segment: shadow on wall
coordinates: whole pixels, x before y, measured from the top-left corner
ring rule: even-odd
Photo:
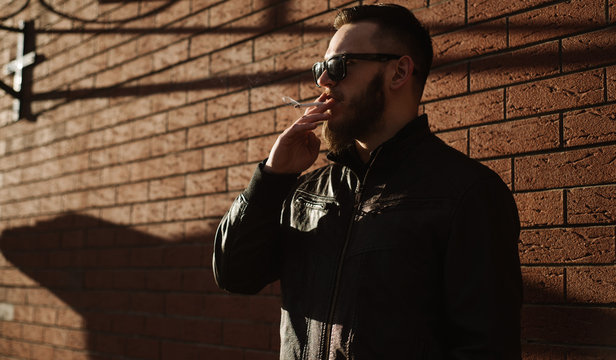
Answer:
[[[7,302],[14,307],[14,320],[1,322],[0,344],[9,337],[14,345],[12,351],[0,348],[0,354],[7,352],[17,357],[16,348],[31,347],[33,354],[25,358],[87,360],[118,359],[200,359],[204,358],[243,359],[250,347],[263,359],[277,359],[278,343],[279,300],[275,285],[269,286],[258,296],[251,297],[230,295],[219,290],[214,282],[211,267],[213,236],[212,232],[171,239],[166,239],[83,215],[70,214],[32,226],[5,230],[0,239],[0,249],[6,261],[0,255],[0,282],[7,290]],[[23,338],[28,344],[20,343]]]
[[[5,230],[0,239],[0,249],[6,261],[0,255],[0,282],[6,290],[6,301],[14,307],[14,320],[1,321],[0,354],[19,356],[15,349],[28,348],[30,355],[25,358],[88,360],[117,359],[243,359],[247,358],[276,359],[278,346],[279,290],[277,284],[269,286],[257,296],[239,296],[222,293],[214,283],[211,269],[212,231],[171,239],[167,239],[84,215],[68,214],[50,221],[40,222],[34,226]],[[550,277],[538,275],[532,270],[525,272],[525,302],[522,327],[524,359],[552,359],[565,360],[615,359],[616,351],[612,347],[616,340],[616,308],[576,306],[575,299],[564,299],[564,272],[557,271]],[[546,278],[555,280],[546,284]]]

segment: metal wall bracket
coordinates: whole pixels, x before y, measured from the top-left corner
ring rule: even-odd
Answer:
[[[26,22],[20,21],[19,26],[20,32],[18,33],[17,52],[15,59],[4,66],[4,74],[7,75],[13,74],[13,85],[12,87],[0,81],[0,88],[13,97],[13,109],[12,120],[17,121],[21,119],[35,120],[31,110],[31,103],[32,93],[31,89],[32,79],[32,65],[36,62],[35,43],[35,34],[34,21],[30,21]]]

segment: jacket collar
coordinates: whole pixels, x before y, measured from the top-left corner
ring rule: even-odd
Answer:
[[[374,158],[378,153],[379,163],[389,164],[397,163],[411,151],[413,147],[426,137],[431,134],[428,123],[428,118],[426,114],[422,114],[408,123],[391,138],[380,145],[371,153],[371,163],[376,160]],[[358,174],[364,174],[368,167],[368,164],[364,164],[360,159],[354,146],[352,146],[338,154],[330,153],[327,154],[328,159],[341,165],[349,167]]]

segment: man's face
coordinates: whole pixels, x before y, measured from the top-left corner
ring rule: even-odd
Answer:
[[[332,116],[323,127],[323,133],[330,146],[330,151],[337,152],[354,143],[354,140],[363,140],[372,133],[378,130],[384,109],[385,97],[383,89],[383,63],[374,61],[350,60],[347,64],[347,75],[342,81],[334,82],[328,76],[325,71],[319,81],[329,98],[334,98],[334,104],[330,110]],[[379,53],[372,40],[377,28],[376,24],[364,22],[354,24],[348,24],[341,27],[332,38],[325,56],[326,59],[334,55],[346,53]]]

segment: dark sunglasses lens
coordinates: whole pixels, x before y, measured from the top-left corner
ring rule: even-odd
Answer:
[[[318,62],[313,65],[312,70],[313,75],[315,83],[318,85],[318,80],[321,76],[324,71],[324,63],[322,62]]]
[[[345,72],[345,62],[342,58],[334,57],[334,58],[327,60],[327,68],[329,77],[334,81],[339,81],[343,79]]]

